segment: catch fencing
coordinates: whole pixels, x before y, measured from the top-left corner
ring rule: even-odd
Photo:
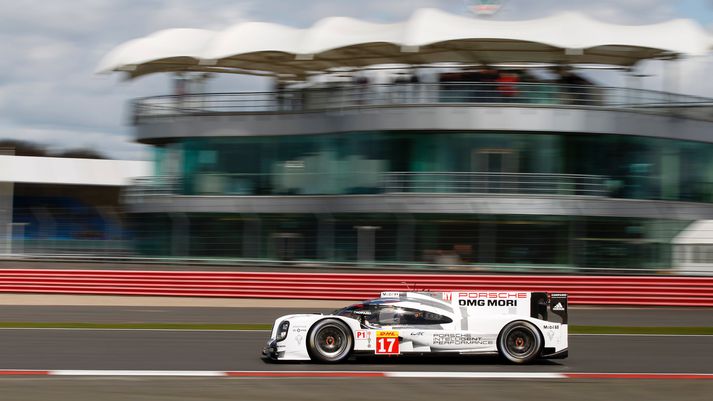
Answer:
[[[603,276],[426,274],[371,274],[325,273],[251,272],[142,271],[39,269],[1,269],[0,274],[0,293],[38,293],[120,295],[303,299],[359,300],[377,297],[381,291],[404,291],[499,290],[567,292],[570,304],[652,306],[713,306],[713,277]]]

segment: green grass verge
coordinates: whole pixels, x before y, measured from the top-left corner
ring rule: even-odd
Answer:
[[[271,330],[271,324],[203,324],[181,323],[88,323],[66,322],[0,322],[0,328],[61,328],[84,329],[160,329],[185,330]]]
[[[637,327],[615,326],[581,326],[575,325],[569,327],[569,334],[657,334],[680,335],[713,335],[713,327]]]

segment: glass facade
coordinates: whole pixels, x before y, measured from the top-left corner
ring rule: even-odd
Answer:
[[[317,135],[208,138],[193,138],[156,148],[157,171],[160,175],[181,177],[179,193],[190,195],[289,195],[368,194],[386,192],[384,184],[397,176],[401,186],[405,181],[398,173],[407,173],[410,192],[462,192],[462,179],[486,181],[486,185],[511,185],[515,179],[521,191],[526,174],[547,174],[545,181],[529,179],[528,188],[538,185],[573,185],[565,175],[587,175],[600,181],[600,195],[619,198],[713,202],[713,144],[623,135],[514,133],[500,132],[359,132]],[[479,175],[458,176],[451,173]]]
[[[144,254],[178,256],[347,262],[403,262],[416,264],[510,266],[544,265],[558,267],[666,268],[671,264],[671,239],[690,222],[659,219],[591,218],[504,215],[494,216],[477,215],[355,214],[317,215],[291,214],[224,214],[202,213],[182,215],[150,214],[136,215],[132,225],[136,235],[137,245]]]
[[[156,175],[173,183],[172,192],[187,195],[353,195],[398,192],[447,193],[494,193],[589,195],[628,199],[713,202],[713,144],[623,135],[513,132],[397,131],[288,136],[232,137],[195,137],[156,147]],[[557,270],[597,268],[670,268],[672,260],[672,239],[692,221],[674,220],[663,214],[653,219],[531,215],[425,214],[376,214],[214,213],[208,210],[202,213],[141,213],[131,215],[137,248],[146,255],[341,262],[406,263],[416,265],[466,265],[508,269],[532,266],[549,266]]]

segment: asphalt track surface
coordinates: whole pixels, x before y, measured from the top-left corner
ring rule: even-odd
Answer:
[[[0,380],[0,393],[3,400],[14,401],[60,400],[83,401],[234,401],[238,400],[263,401],[271,400],[308,401],[322,400],[329,401],[401,400],[418,401],[450,400],[535,401],[571,400],[582,401],[674,401],[710,401],[713,384],[709,380],[667,381],[644,380],[640,381],[609,380],[555,381],[516,381],[445,379],[434,380],[412,379],[241,379],[166,378],[162,379],[132,378],[109,379],[86,378],[63,379],[7,378]]]
[[[68,330],[0,329],[0,369],[245,370],[270,371],[351,370],[356,371],[525,372],[713,373],[713,336],[570,336],[570,358],[563,360],[542,362],[528,366],[508,365],[493,357],[443,358],[359,358],[337,366],[308,363],[267,363],[258,356],[269,332],[118,330]],[[247,400],[360,400],[374,398],[394,400],[431,401],[435,399],[506,400],[679,400],[708,401],[713,393],[713,380],[553,380],[433,379],[215,378],[153,378],[121,377],[107,378],[19,377],[0,377],[0,400],[144,401]],[[241,323],[246,316],[268,316],[272,313],[285,313],[285,309],[266,311],[262,309],[235,316],[235,308],[198,308],[188,312],[184,308],[148,309],[160,311],[146,313],[185,322],[192,316],[193,321],[215,322],[218,315]],[[59,318],[73,315],[85,317],[101,313],[123,322],[129,317],[147,320],[133,307],[123,313],[104,307],[69,309],[57,307],[45,310]],[[642,323],[645,316],[640,310],[621,310],[625,317],[633,312]],[[611,316],[611,310],[599,310],[591,319]],[[662,315],[672,317],[686,315],[675,310],[669,310]],[[14,317],[6,307],[0,307],[3,318]],[[660,321],[661,309],[646,318]],[[19,308],[16,313],[38,312]],[[211,310],[214,314],[200,317]]]
[[[339,365],[304,363],[267,363],[260,358],[260,350],[269,336],[267,331],[181,331],[159,330],[114,330],[0,329],[0,369],[157,370],[271,370],[329,370],[468,371],[523,371],[523,366],[505,364],[495,357],[438,358],[364,357]],[[713,373],[713,336],[572,335],[570,339],[570,357],[564,360],[539,362],[524,369],[531,372],[702,373]]]
[[[316,312],[329,312],[333,309],[317,308],[241,308],[219,307],[170,307],[148,306],[143,307],[109,306],[50,306],[0,305],[0,322],[74,322],[97,323],[176,323],[215,324],[238,323],[273,323],[278,316],[293,313]],[[575,325],[642,326],[676,326],[681,327],[690,326],[706,327],[713,326],[713,308],[595,308],[571,307],[569,312],[570,324]]]

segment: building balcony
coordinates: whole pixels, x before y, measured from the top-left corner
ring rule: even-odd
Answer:
[[[134,123],[139,124],[148,120],[163,117],[254,114],[286,114],[351,110],[355,109],[394,106],[477,106],[485,107],[500,106],[617,110],[668,115],[713,121],[713,99],[642,89],[549,83],[520,83],[513,85],[508,84],[459,82],[455,83],[411,83],[379,85],[344,84],[325,87],[293,88],[271,92],[205,93],[148,97],[135,100],[133,112]]]
[[[675,220],[692,220],[713,217],[713,205],[706,202],[692,202],[681,199],[666,200],[655,194],[644,195],[641,188],[623,192],[616,180],[599,175],[517,173],[440,172],[388,172],[366,174],[344,173],[232,174],[200,174],[187,181],[173,177],[147,177],[136,180],[124,193],[124,201],[131,213],[279,213],[336,214],[341,213],[444,214],[583,216],[641,218],[667,218]]]
[[[280,195],[289,196],[312,195],[364,195],[383,194],[405,195],[409,194],[510,195],[573,196],[602,197],[609,196],[610,190],[607,186],[607,177],[595,175],[523,173],[451,172],[440,172],[302,173],[278,174],[196,174],[189,181],[171,177],[151,177],[138,179],[126,192],[127,203],[141,203],[146,198],[159,195],[233,196]]]

